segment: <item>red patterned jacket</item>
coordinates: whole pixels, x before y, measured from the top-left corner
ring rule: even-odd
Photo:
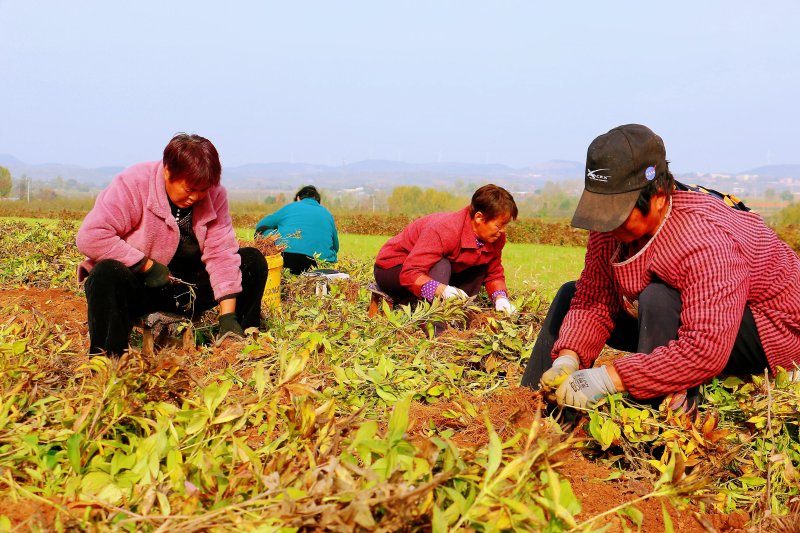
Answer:
[[[579,354],[582,367],[591,367],[614,327],[613,317],[622,311],[622,297],[635,302],[643,289],[656,277],[680,292],[682,305],[677,339],[649,354],[631,354],[614,362],[614,366],[631,395],[638,398],[651,398],[682,390],[708,381],[724,369],[739,329],[745,305],[750,306],[771,371],[779,366],[788,369],[800,361],[800,259],[756,214],[732,209],[719,200],[703,194],[675,191],[666,219],[652,239],[634,256],[621,262],[615,262],[621,246],[609,233],[590,232],[584,269],[577,283],[577,291],[564,321],[552,354],[555,359],[560,349],[572,349]]]

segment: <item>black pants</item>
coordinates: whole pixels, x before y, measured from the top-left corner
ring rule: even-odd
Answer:
[[[315,259],[306,255],[297,253],[287,252],[282,252],[284,268],[289,268],[291,274],[298,275],[313,268],[317,267],[317,263]]]
[[[488,268],[487,264],[470,267],[460,272],[453,272],[451,262],[446,259],[442,259],[433,266],[428,274],[434,280],[447,285],[451,285],[460,288],[470,296],[477,295],[483,284]],[[386,269],[374,266],[374,274],[376,282],[381,289],[392,297],[396,304],[414,303],[419,299],[415,295],[400,283],[399,278],[402,264],[394,267]]]
[[[194,285],[195,299],[193,303],[191,293],[184,284],[171,284],[157,288],[146,288],[141,278],[120,262],[113,260],[102,260],[95,265],[86,280],[85,289],[88,306],[88,326],[90,338],[90,355],[102,354],[121,355],[127,348],[133,320],[154,311],[162,311],[180,314],[193,319],[217,305],[207,273],[204,269],[193,273],[181,272],[179,278]],[[243,248],[238,251],[241,257],[242,291],[236,298],[236,316],[243,328],[260,327],[261,317],[261,303],[267,278],[268,268],[263,254],[254,248]]]
[[[681,304],[680,293],[675,289],[661,282],[655,282],[644,289],[638,300],[638,320],[623,312],[615,320],[615,326],[606,344],[612,348],[633,353],[650,353],[656,348],[676,339],[680,321]],[[521,382],[522,386],[537,388],[542,374],[552,366],[551,352],[556,341],[562,324],[576,290],[575,282],[568,282],[560,288],[551,305],[535,344]],[[723,373],[737,375],[761,373],[768,364],[750,308],[746,306],[733,348]]]

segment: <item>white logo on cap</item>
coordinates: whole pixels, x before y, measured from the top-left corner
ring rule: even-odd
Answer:
[[[607,171],[611,169],[605,169],[587,170],[587,175],[588,179],[601,182],[608,182],[609,176],[596,173],[603,171]]]

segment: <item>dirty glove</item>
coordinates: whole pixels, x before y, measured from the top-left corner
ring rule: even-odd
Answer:
[[[513,315],[516,311],[516,307],[505,297],[500,297],[496,298],[495,303],[495,310],[499,312],[503,312],[508,315]]]
[[[467,299],[468,297],[467,293],[463,291],[463,290],[453,286],[447,285],[444,289],[442,293],[443,298],[447,299],[455,297],[461,299]]]
[[[591,407],[607,395],[617,392],[605,365],[600,367],[575,371],[559,386],[556,392],[556,400],[560,406],[569,406],[584,409]]]
[[[169,280],[170,273],[168,267],[154,260],[153,261],[151,267],[146,271],[144,272],[143,279],[145,286],[152,288],[156,288],[161,287],[169,283],[170,279]]]
[[[217,343],[229,337],[236,339],[243,339],[245,336],[244,332],[236,317],[235,312],[220,314],[218,321],[219,325],[219,331],[217,339]]]
[[[558,357],[554,360],[550,369],[543,373],[540,379],[540,384],[541,388],[549,390],[555,390],[569,375],[578,370],[579,366],[579,362],[574,356],[568,355],[563,355]]]

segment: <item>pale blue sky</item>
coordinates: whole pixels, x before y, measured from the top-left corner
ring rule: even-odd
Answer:
[[[592,138],[621,123],[644,122],[664,138],[674,170],[739,171],[769,163],[800,163],[800,136],[794,131],[800,121],[800,2],[793,0],[764,1],[581,2],[371,1],[224,2],[147,0],[133,2],[0,0],[0,150],[29,163],[57,162],[89,166],[124,165],[157,158],[173,133],[184,130],[208,136],[219,149],[224,165],[279,161],[337,164],[371,158],[416,162],[449,161],[502,163],[519,167],[556,159],[582,161]]]

